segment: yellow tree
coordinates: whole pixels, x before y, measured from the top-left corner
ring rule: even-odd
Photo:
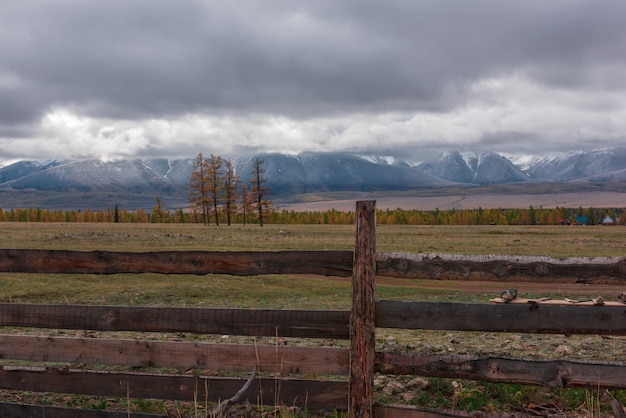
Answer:
[[[211,200],[215,218],[215,224],[219,226],[219,212],[218,208],[220,203],[223,184],[222,167],[222,157],[211,154],[210,158],[208,161],[208,193],[210,200]]]
[[[241,193],[241,210],[243,218],[243,224],[246,225],[248,217],[248,215],[252,210],[252,195],[247,185],[243,183]]]
[[[270,203],[267,199],[269,193],[269,189],[267,185],[267,179],[265,176],[265,171],[264,160],[259,156],[255,156],[252,166],[252,178],[250,181],[252,195],[255,207],[257,211],[260,228],[264,226],[263,217],[265,211],[269,209]]]
[[[164,205],[161,199],[157,197],[156,199],[156,203],[153,208],[150,218],[152,223],[162,223],[164,220],[166,213],[164,207]]]
[[[203,224],[208,225],[208,216],[210,207],[209,192],[209,163],[200,152],[193,162],[193,168],[190,177],[190,190],[189,201],[192,205],[192,209],[199,211],[202,215]]]
[[[227,225],[231,225],[231,214],[237,210],[237,198],[239,187],[241,180],[235,173],[234,166],[230,159],[225,159],[224,162],[225,169],[223,181],[224,203],[227,221]]]

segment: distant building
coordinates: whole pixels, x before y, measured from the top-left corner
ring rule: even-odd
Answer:
[[[587,216],[577,216],[576,219],[576,223],[580,225],[586,225],[588,224],[588,220]]]

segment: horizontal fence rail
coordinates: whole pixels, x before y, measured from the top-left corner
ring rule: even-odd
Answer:
[[[54,362],[74,364],[96,364],[118,366],[193,369],[218,370],[233,372],[250,372],[256,364],[264,371],[277,371],[284,375],[348,375],[349,352],[346,348],[334,347],[301,347],[281,345],[247,344],[232,344],[197,342],[184,342],[97,338],[80,338],[10,335],[0,335],[0,358],[38,362]]]
[[[219,334],[257,336],[272,336],[346,339],[348,335],[349,311],[291,310],[214,309],[188,308],[104,306],[37,304],[0,304],[0,325],[57,329],[83,329],[101,331],[174,332],[185,332],[199,334]]]
[[[471,331],[558,334],[583,334],[626,335],[626,304],[622,307],[550,305],[530,304],[477,304],[455,303],[383,301],[376,303],[376,326],[384,328]]]
[[[378,253],[376,257],[378,276],[418,278],[495,281],[543,281],[549,278],[553,282],[590,283],[624,283],[626,279],[626,257],[577,257],[562,259],[540,256],[476,255],[442,254]]]
[[[200,376],[108,372],[47,368],[25,368],[6,366],[0,370],[0,388],[25,391],[68,393],[86,395],[109,396],[124,398],[130,395],[134,398],[159,399],[218,402],[231,397],[242,387],[242,379],[236,378]],[[277,380],[273,378],[256,378],[243,396],[265,405],[276,405],[304,406],[314,408],[344,408],[347,403],[347,381],[321,380],[280,378],[280,391],[277,391]]]
[[[66,305],[49,305],[0,303],[0,325],[57,329],[83,329],[100,331],[173,332],[187,332],[197,334],[298,337],[313,338],[347,339],[350,311],[226,309]],[[380,301],[375,304],[375,326],[382,328],[528,333],[626,335],[626,307],[580,306],[568,306],[529,304],[483,304],[395,301]]]
[[[306,347],[239,344],[137,340],[0,335],[0,358],[38,362],[52,362],[74,364],[94,364],[118,366],[218,370],[230,372],[250,372],[256,364],[261,370],[278,372],[282,375],[348,375],[349,349],[337,347]],[[560,360],[524,360],[490,357],[439,355],[419,355],[408,353],[377,352],[375,359],[375,371],[386,374],[460,378],[505,383],[521,383],[559,388],[570,387],[584,387],[591,381],[600,386],[614,388],[626,388],[626,376],[623,366],[613,364],[580,362]]]
[[[100,274],[133,273],[194,274],[258,275],[263,274],[316,274],[334,276],[350,276],[352,272],[352,251],[287,251],[265,252],[227,252],[191,251],[133,252],[46,250],[14,249],[0,249],[0,272],[49,273],[79,273]]]
[[[129,273],[258,275],[263,274],[313,274],[344,277],[352,276],[353,302],[352,311],[224,309],[70,305],[0,304],[0,327],[84,330],[75,337],[24,335],[21,329],[0,333],[0,359],[28,362],[28,366],[5,364],[0,369],[0,389],[131,398],[218,403],[238,393],[258,405],[280,405],[349,410],[350,417],[415,418],[465,417],[471,415],[457,411],[435,411],[417,407],[373,405],[373,373],[469,379],[560,388],[583,387],[626,389],[626,365],[558,360],[539,360],[461,355],[425,355],[397,352],[375,352],[374,328],[476,332],[626,335],[626,306],[581,306],[538,304],[477,304],[406,301],[374,301],[374,276],[417,278],[508,281],[547,280],[587,283],[620,283],[626,280],[626,257],[558,260],[547,257],[468,256],[435,254],[375,253],[374,202],[357,202],[357,237],[354,251],[209,252],[201,251],[128,252],[0,249],[0,273],[116,274]],[[143,333],[188,333],[192,334],[311,338],[320,339],[319,346],[291,346],[292,342],[236,344],[195,341],[172,341],[114,338],[116,331]],[[49,406],[0,403],[0,418],[7,416],[146,418],[164,415],[107,411],[91,411]],[[349,348],[324,346],[328,341],[349,339]],[[246,377],[212,377],[214,371]],[[103,331],[104,335],[93,335],[86,331]],[[484,418],[498,415],[481,413]]]
[[[257,275],[262,274],[314,274],[345,277],[352,275],[353,251],[296,251],[250,252],[173,251],[151,252],[72,251],[64,250],[0,249],[0,272],[90,274],[140,273]],[[626,257],[605,257],[558,259],[550,257],[479,255],[386,253],[376,253],[376,276],[412,278],[510,281],[515,280],[542,281],[548,278],[556,282],[593,283],[626,283]]]

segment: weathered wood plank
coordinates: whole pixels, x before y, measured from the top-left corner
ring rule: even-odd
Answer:
[[[0,402],[0,417],[5,418],[25,417],[32,418],[168,418],[164,415],[131,412],[115,411],[93,410],[74,408],[69,408],[47,405],[20,404],[14,403]]]
[[[61,329],[81,329],[111,331],[165,332],[187,332],[203,334],[270,336],[321,338],[348,338],[350,312],[346,311],[251,310],[243,309],[220,309],[62,305],[0,304],[0,325]],[[626,335],[626,308],[595,306],[556,306],[532,304],[478,304],[419,302],[380,301],[376,303],[376,327],[393,328],[469,331],[584,334]]]
[[[348,337],[349,311],[280,310],[214,309],[157,307],[134,307],[75,305],[0,304],[0,325],[61,329],[80,329],[110,331],[167,332],[187,332],[201,334],[271,336],[344,339]]]
[[[12,390],[25,390],[39,392],[69,393],[87,395],[176,400],[217,402],[231,397],[241,389],[246,379],[194,376],[81,371],[71,370],[23,368],[5,366],[0,372],[0,388]],[[243,399],[249,399],[254,404],[273,405],[276,400],[278,405],[303,406],[314,408],[346,409],[348,400],[348,383],[344,381],[329,380],[325,381],[294,379],[280,379],[280,384],[273,378],[257,378],[244,394]]]
[[[132,273],[197,274],[201,275],[208,274],[252,275],[267,274],[316,274],[334,276],[350,276],[352,269],[352,251],[288,251],[266,252],[219,252],[197,251],[171,251],[132,253],[126,252],[96,251],[44,250],[20,249],[0,249],[0,272],[49,273],[78,273],[101,274]]]
[[[36,362],[59,362],[142,367],[146,366],[164,368],[201,369],[244,372],[253,370],[255,363],[262,372],[278,372],[283,376],[291,374],[320,375],[347,375],[349,371],[349,349],[336,347],[301,347],[278,345],[256,345],[136,340],[120,340],[97,338],[78,338],[8,335],[0,335],[0,358]]]
[[[377,253],[377,275],[382,276],[412,278],[462,280],[525,281],[543,281],[547,279],[554,282],[587,283],[626,283],[626,257],[580,257],[565,259],[535,256],[477,255],[389,253]]]
[[[626,335],[626,308],[596,306],[592,307],[578,306],[554,306],[534,304],[477,304],[422,302],[379,301],[376,306],[376,326],[386,328],[473,331],[563,334],[581,334]]]
[[[38,250],[24,249],[0,249],[0,272],[73,273],[105,274],[124,273],[205,274],[257,275],[262,274],[316,274],[346,277],[352,275],[352,251],[302,251],[246,252],[172,251],[133,253],[105,251]],[[547,257],[437,254],[377,253],[376,258],[376,275],[383,276],[411,278],[514,281],[533,281],[549,279],[556,282],[599,283],[623,283],[626,279],[626,257],[554,259]]]
[[[499,383],[513,383],[557,388],[598,387],[621,389],[626,388],[626,366],[606,363],[588,363],[560,360],[527,360],[490,357],[432,355],[428,356],[413,355],[405,353],[377,353],[377,372],[399,375],[417,375],[431,377],[446,377],[462,379],[487,381]]]
[[[360,201],[356,203],[355,221],[356,225],[354,259],[352,283],[352,306],[350,318],[350,383],[348,415],[352,418],[368,418],[373,416],[373,387],[375,360],[375,278],[376,272],[375,249],[376,238],[375,231],[375,201]]]

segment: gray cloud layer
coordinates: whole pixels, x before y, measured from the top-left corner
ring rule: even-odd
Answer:
[[[532,152],[622,145],[626,124],[626,25],[626,3],[612,0],[491,1],[367,1],[293,0],[224,2],[191,0],[80,1],[0,0],[0,161],[14,158],[162,156],[193,155],[200,151],[227,153],[254,151],[352,150],[362,152],[403,154],[441,148],[493,149],[503,152]]]

